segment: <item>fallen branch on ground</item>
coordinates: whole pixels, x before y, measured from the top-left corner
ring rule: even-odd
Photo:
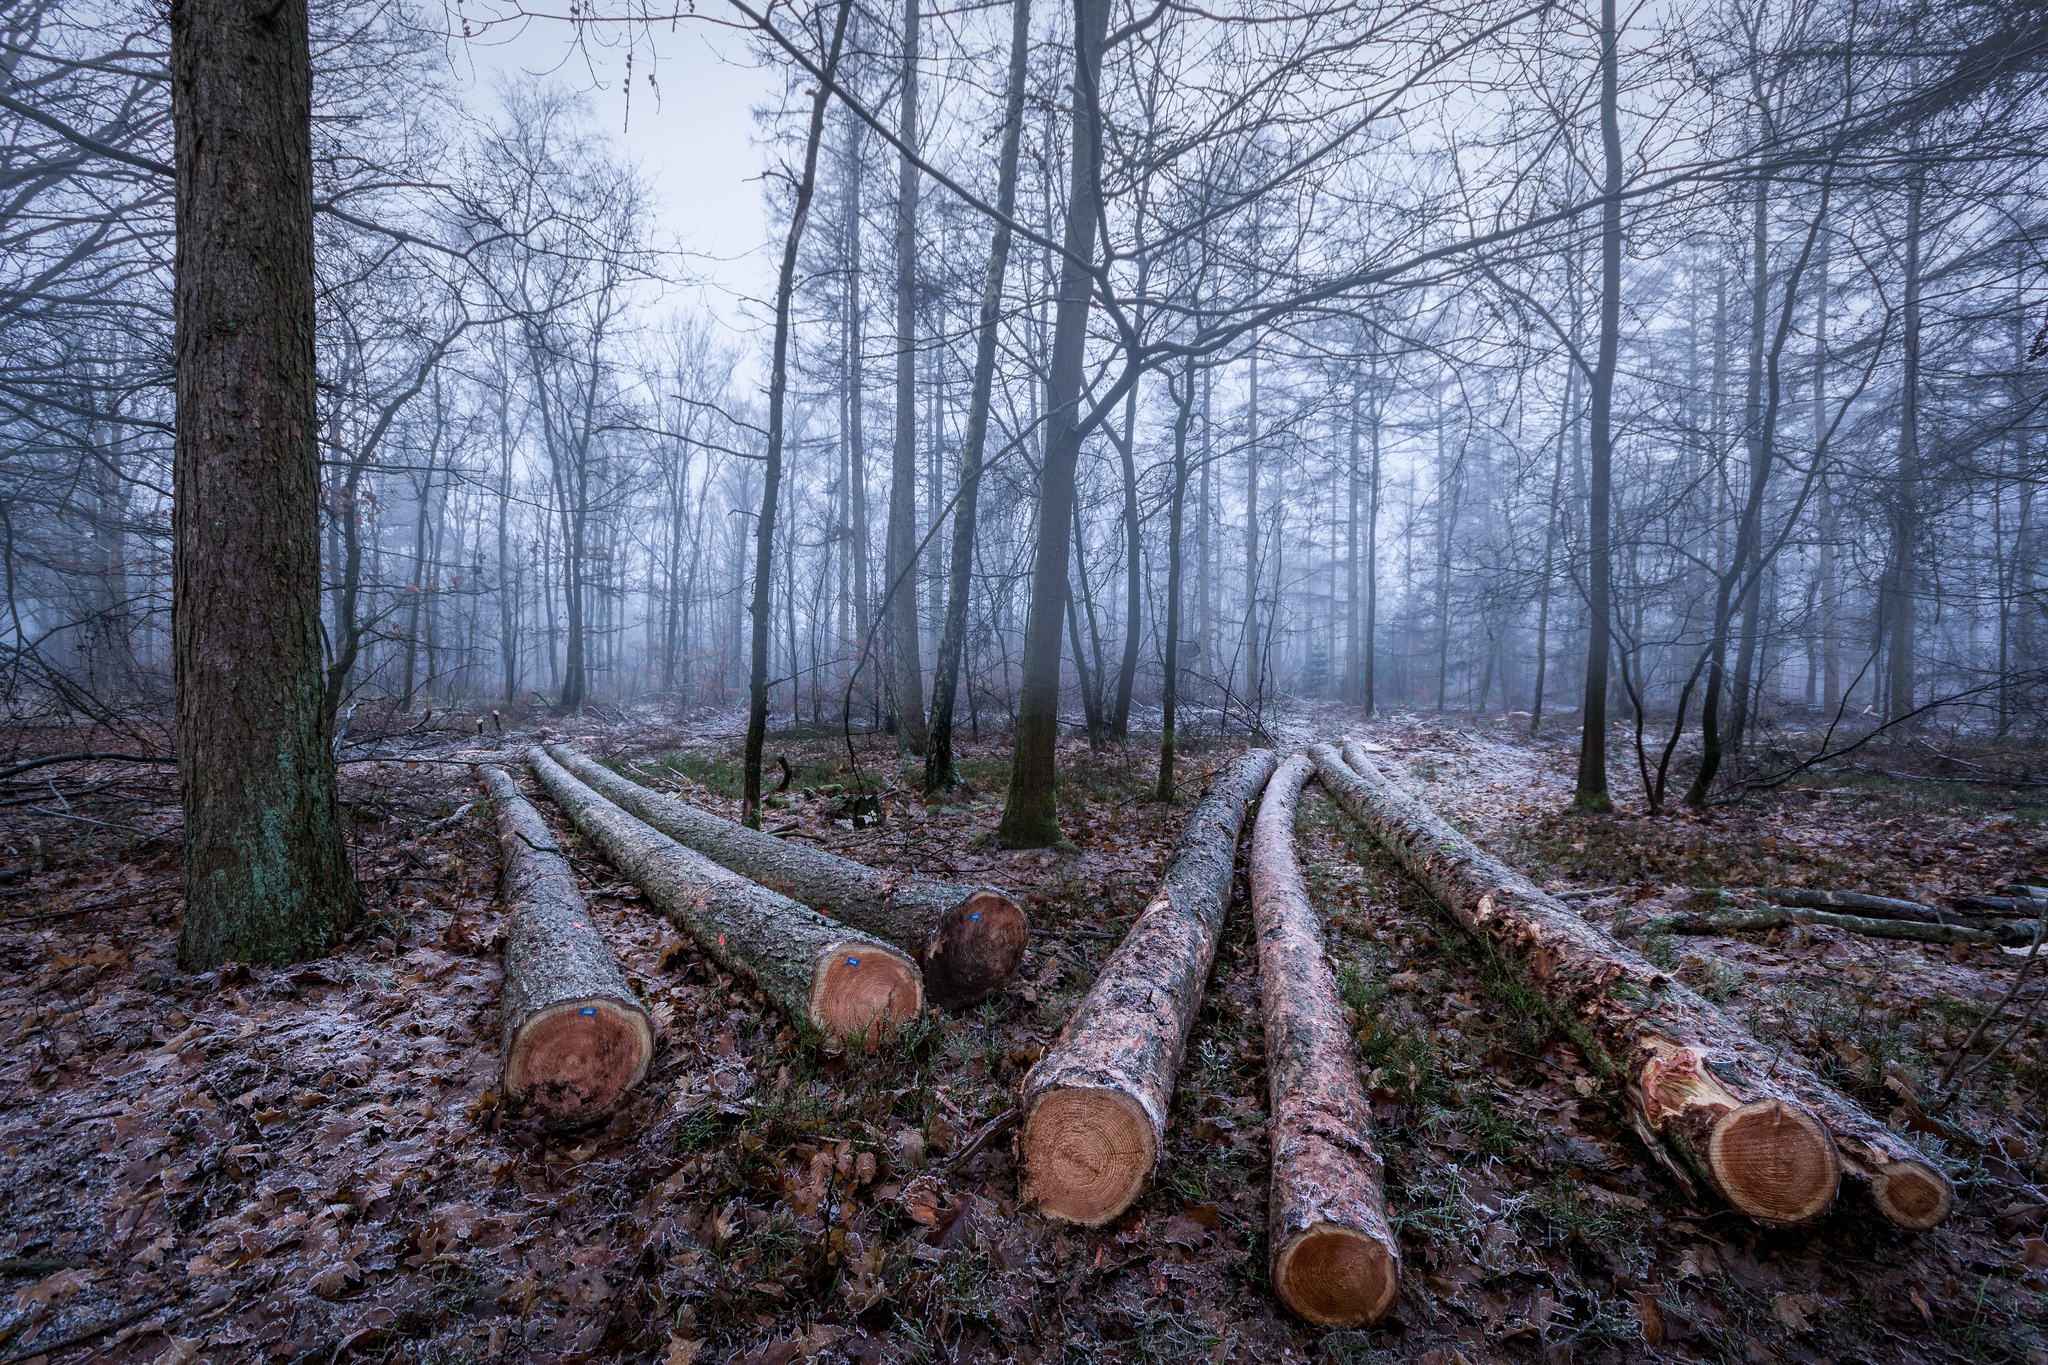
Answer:
[[[1270,1279],[1278,1296],[1296,1314],[1321,1327],[1353,1327],[1379,1321],[1393,1305],[1399,1282],[1399,1250],[1387,1217],[1382,1161],[1370,1142],[1370,1112],[1347,1019],[1325,953],[1321,924],[1310,902],[1293,847],[1298,795],[1315,768],[1309,759],[1298,754],[1280,765],[1261,798],[1249,856],[1270,1104]]]
[[[1049,1216],[1097,1227],[1117,1217],[1142,1194],[1160,1159],[1172,1092],[1231,895],[1237,845],[1247,808],[1276,767],[1273,752],[1258,749],[1239,758],[1219,777],[1191,814],[1168,864],[1160,889],[1113,953],[1056,1042],[1021,1082],[1021,1186],[1024,1198]]]
[[[590,923],[587,908],[575,877],[547,826],[502,767],[483,766],[479,777],[495,808],[502,861],[501,887],[509,918],[503,953],[503,1092],[508,1099],[530,1103],[552,1126],[571,1127],[598,1119],[645,1076],[655,1046],[652,1019],[622,975],[608,946]]]
[[[1385,776],[1359,746],[1350,744],[1342,756],[1326,745],[1312,750],[1326,788],[1470,932],[1496,945],[1524,974],[1601,1071],[1616,1084],[1639,1136],[1682,1181],[1699,1178],[1743,1212],[1766,1222],[1795,1223],[1817,1216],[1833,1202],[1843,1163],[1869,1180],[1876,1204],[1892,1221],[1920,1229],[1941,1222],[1953,1209],[1954,1193],[1945,1175],[1928,1159],[1819,1077],[1763,1046],[1721,1011],[1476,847]]]
[[[635,883],[659,911],[688,933],[703,951],[735,975],[751,980],[777,1009],[817,1029],[834,1048],[855,1040],[871,1046],[922,1011],[923,989],[917,965],[899,950],[830,922],[818,912],[729,871],[635,819],[587,787],[536,747],[529,753],[530,764],[551,796],[622,874]]]
[[[591,789],[670,838],[738,874],[910,952],[920,962],[927,997],[942,1008],[959,1009],[979,1002],[1000,989],[1023,955],[1027,934],[1025,913],[1009,896],[993,888],[962,885],[917,877],[890,877],[855,861],[745,827],[639,785],[565,745],[548,744],[548,755]]]

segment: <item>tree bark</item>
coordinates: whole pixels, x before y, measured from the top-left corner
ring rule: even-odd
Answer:
[[[528,758],[541,783],[584,835],[670,919],[726,970],[751,981],[780,1011],[820,1032],[828,1047],[873,1046],[922,1012],[923,994],[920,973],[910,957],[874,939],[851,933],[814,911],[721,867],[625,814],[535,748]]]
[[[1589,553],[1587,571],[1588,650],[1582,707],[1582,738],[1572,809],[1600,814],[1612,810],[1606,772],[1607,696],[1611,647],[1611,535],[1612,397],[1617,364],[1623,236],[1621,213],[1623,165],[1618,116],[1618,42],[1615,0],[1602,0],[1599,110],[1604,158],[1604,197],[1601,232],[1602,286],[1596,362],[1590,377],[1590,477],[1588,505]]]
[[[358,913],[339,805],[321,646],[318,449],[316,431],[310,57],[305,0],[258,9],[222,0],[177,0],[171,11],[171,83],[176,144],[175,415],[173,618],[175,704],[185,838],[186,906],[179,946],[180,966],[195,971],[229,960],[285,961],[325,953]]]
[[[1080,411],[1099,202],[1100,128],[1099,90],[1109,10],[1108,0],[1077,0],[1070,181],[1059,289],[1047,386],[1047,434],[1039,488],[1036,547],[1024,644],[1011,776],[997,839],[1006,847],[1044,846],[1059,840],[1055,762],[1061,661],[1060,629],[1068,604],[1068,561],[1075,496],[1075,469],[1085,430]]]
[[[501,1088],[507,1099],[530,1104],[553,1126],[574,1128],[603,1116],[645,1075],[654,1049],[653,1021],[620,972],[601,935],[590,924],[584,899],[560,847],[543,821],[502,767],[481,766],[478,777],[494,805],[502,860],[502,891],[509,918],[504,946],[501,1012],[504,1061]]]
[[[1953,1205],[1953,1189],[1938,1167],[1809,1070],[1760,1043],[1709,1003],[1480,850],[1386,778],[1358,745],[1348,745],[1342,758],[1325,745],[1314,751],[1325,786],[1467,930],[1494,943],[1515,960],[1598,1070],[1617,1084],[1639,1136],[1683,1182],[1697,1175],[1742,1212],[1768,1223],[1795,1223],[1817,1216],[1832,1203],[1842,1167],[1867,1179],[1880,1211],[1902,1226],[1925,1228],[1946,1218]]]
[[[577,780],[655,830],[736,873],[903,949],[919,960],[928,999],[945,1009],[962,1009],[994,994],[1008,980],[1022,956],[1029,932],[1025,911],[999,889],[887,874],[827,851],[746,828],[641,786],[564,745],[550,744],[545,751]]]
[[[1175,404],[1173,482],[1169,510],[1168,562],[1162,692],[1162,729],[1155,797],[1162,802],[1173,801],[1177,714],[1179,698],[1181,603],[1185,556],[1182,537],[1188,477],[1188,430],[1192,413],[1195,364],[1191,358],[1183,369],[1183,386],[1170,392]]]
[[[1009,219],[1014,213],[1029,43],[1030,0],[1012,0],[1012,43],[998,177],[997,210],[979,313],[975,361],[954,522],[945,617],[935,656],[932,705],[926,755],[925,791],[928,795],[954,787],[958,783],[952,740],[954,712],[966,629],[977,523],[978,499],[993,390],[1001,301],[1012,237]]]
[[[1347,1018],[1326,955],[1320,922],[1309,900],[1294,850],[1294,822],[1301,789],[1315,771],[1311,760],[1299,754],[1282,763],[1266,787],[1254,826],[1249,860],[1252,903],[1259,948],[1260,985],[1271,1115],[1270,1278],[1277,1294],[1292,1311],[1320,1327],[1351,1327],[1376,1322],[1391,1308],[1399,1286],[1399,1248],[1387,1218],[1382,1162],[1370,1140],[1370,1111]]]
[[[782,476],[792,299],[796,266],[816,182],[816,169],[830,95],[829,83],[837,69],[852,1],[841,0],[824,66],[825,76],[814,93],[804,149],[804,158],[782,256],[777,285],[762,499],[755,527],[754,577],[749,608],[751,623],[748,724],[745,735],[743,769],[743,823],[757,828],[760,820],[761,765],[769,701],[769,641],[774,534]],[[794,721],[797,664],[793,639],[790,661]],[[788,587],[793,602],[796,589],[793,578]]]
[[[899,743],[921,756],[928,747],[919,641],[915,553],[916,541],[916,348],[915,323],[916,221],[920,173],[907,154],[899,158],[895,259],[896,277],[896,372],[891,494],[886,536],[886,554],[890,655]],[[905,0],[902,85],[898,133],[905,147],[917,146],[919,37],[920,25],[919,0]]]
[[[1272,752],[1258,749],[1241,757],[1219,777],[1191,815],[1168,864],[1161,888],[1111,957],[1055,1043],[1021,1083],[1021,1186],[1023,1198],[1047,1215],[1087,1226],[1101,1226],[1119,1215],[1142,1194],[1160,1159],[1173,1089],[1230,899],[1237,845],[1246,810],[1276,766]]]
[[[2005,944],[2022,947],[2032,942],[2033,931],[2015,932],[2002,927],[1994,929],[1971,923],[1937,923],[1839,913],[1794,906],[1679,914],[1654,918],[1647,927],[1675,934],[1714,934],[1763,931],[1798,924],[1827,926],[1869,937],[1943,944]]]

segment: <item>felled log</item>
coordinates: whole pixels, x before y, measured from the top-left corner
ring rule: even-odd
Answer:
[[[923,1000],[921,978],[915,963],[899,950],[827,920],[820,913],[729,871],[631,817],[572,776],[536,746],[528,759],[549,794],[616,868],[720,965],[753,983],[779,1010],[817,1029],[832,1048],[855,1042],[873,1046],[920,1012]]]
[[[1871,937],[1942,944],[1994,944],[2012,941],[2013,936],[2005,929],[1995,930],[1965,925],[1873,918],[1784,906],[1700,913],[1683,913],[1653,918],[1646,928],[1682,935],[1709,935],[1763,931],[1800,924],[1827,926]],[[2031,941],[2031,928],[2020,942]]]
[[[1907,900],[1859,893],[1805,888],[1760,888],[1753,893],[1780,906],[1846,913],[1874,918],[1937,924],[1948,922],[1937,907]]]
[[[501,890],[509,913],[504,948],[501,1010],[504,1060],[500,1090],[510,1100],[528,1103],[554,1126],[577,1126],[600,1117],[645,1076],[655,1044],[652,1019],[620,972],[602,936],[592,927],[580,888],[550,830],[502,767],[482,766],[479,777],[494,806],[502,860]]]
[[[2029,896],[1987,896],[1971,895],[1953,899],[1952,903],[1956,910],[1968,914],[2001,918],[2017,918],[2031,921],[2048,917],[2048,898]]]
[[[943,1008],[960,1010],[998,991],[1023,957],[1028,920],[1020,906],[999,890],[914,877],[892,878],[853,860],[747,828],[635,783],[565,745],[549,744],[546,752],[581,782],[653,828],[736,873],[910,952],[920,963],[928,999]]]
[[[1250,850],[1250,884],[1257,939],[1270,1106],[1270,1280],[1280,1298],[1294,1313],[1321,1327],[1353,1327],[1376,1322],[1390,1310],[1398,1290],[1400,1253],[1386,1214],[1382,1163],[1370,1140],[1370,1111],[1345,1010],[1325,953],[1321,924],[1309,901],[1294,849],[1294,823],[1300,791],[1315,769],[1308,757],[1297,755],[1280,764],[1261,797]]]
[[[1322,745],[1313,751],[1326,788],[1472,933],[1490,940],[1516,961],[1603,1073],[1619,1081],[1625,1107],[1641,1138],[1683,1182],[1697,1177],[1742,1212],[1769,1223],[1795,1223],[1817,1216],[1833,1202],[1843,1165],[1868,1180],[1874,1200],[1885,1215],[1903,1226],[1923,1228],[1943,1220],[1953,1208],[1953,1188],[1937,1166],[1812,1072],[1757,1041],[1724,1013],[1479,849],[1382,774],[1361,747],[1348,743],[1342,756]]]
[[[1191,814],[1168,863],[1161,887],[1111,956],[1052,1048],[1031,1068],[1021,1085],[1021,1183],[1024,1199],[1049,1216],[1088,1226],[1101,1226],[1119,1215],[1142,1194],[1160,1159],[1173,1089],[1231,895],[1238,840],[1247,808],[1275,768],[1275,754],[1260,749],[1243,755],[1219,776]]]

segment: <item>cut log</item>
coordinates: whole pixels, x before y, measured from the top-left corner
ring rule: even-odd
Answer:
[[[1758,888],[1753,893],[1777,905],[1861,915],[1876,918],[1938,924],[1948,922],[1937,907],[1907,900],[1858,893],[1802,888],[1780,888]]]
[[[574,1127],[599,1118],[646,1075],[654,1045],[653,1021],[620,972],[602,936],[593,928],[578,884],[548,827],[503,768],[485,765],[479,777],[494,806],[502,859],[502,891],[509,916],[503,951],[502,1025],[504,1062],[500,1090],[510,1101],[527,1103],[553,1126]]]
[[[2031,942],[2031,928],[2017,936],[2002,927],[1996,930],[1966,925],[1872,918],[1785,906],[1756,909],[1677,914],[1650,919],[1646,929],[1684,935],[1707,935],[1764,931],[1799,924],[1827,926],[1870,937],[1943,944],[1998,944]]]
[[[901,951],[827,920],[819,913],[724,868],[633,818],[577,780],[536,746],[528,760],[552,798],[653,905],[726,969],[750,981],[784,1014],[813,1026],[834,1049],[853,1043],[873,1047],[919,1013],[924,998],[917,965]]]
[[[1548,1002],[1602,1072],[1619,1083],[1625,1107],[1644,1142],[1686,1184],[1695,1175],[1743,1212],[1768,1223],[1796,1223],[1816,1216],[1832,1204],[1843,1165],[1866,1179],[1880,1211],[1903,1227],[1930,1227],[1953,1210],[1953,1189],[1938,1167],[1845,1096],[1776,1049],[1766,1048],[1721,1011],[1473,845],[1384,775],[1360,746],[1348,743],[1341,757],[1325,745],[1313,750],[1325,787],[1468,931],[1497,945]]]
[[[861,863],[745,827],[639,785],[565,745],[550,744],[546,752],[581,782],[655,829],[734,872],[910,952],[920,962],[927,997],[942,1008],[958,1010],[979,1002],[998,991],[1013,973],[1025,950],[1028,923],[1023,909],[1001,890],[914,877],[889,877]]]
[[[2048,899],[2030,896],[1985,896],[1971,895],[1953,899],[1952,903],[1956,910],[1974,915],[2002,918],[2015,918],[2032,921],[2048,917]]]
[[[1322,1327],[1355,1327],[1379,1321],[1393,1305],[1399,1282],[1398,1245],[1387,1218],[1382,1163],[1370,1140],[1371,1118],[1346,1013],[1327,959],[1321,926],[1308,897],[1294,849],[1294,823],[1300,791],[1315,769],[1308,757],[1297,755],[1282,763],[1264,790],[1250,843],[1250,881],[1257,939],[1271,1119],[1270,1280],[1283,1303],[1302,1318]]]
[[[1231,896],[1237,847],[1247,809],[1275,768],[1275,754],[1261,749],[1241,756],[1218,777],[1191,814],[1167,865],[1161,887],[1109,959],[1052,1048],[1028,1072],[1021,1085],[1021,1186],[1024,1199],[1050,1217],[1097,1227],[1117,1217],[1142,1194],[1160,1159],[1173,1089]]]

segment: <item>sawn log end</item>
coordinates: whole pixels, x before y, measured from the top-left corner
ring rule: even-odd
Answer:
[[[1020,1145],[1022,1194],[1025,1202],[1047,1216],[1090,1227],[1101,1226],[1121,1214],[1143,1193],[1159,1155],[1152,1121],[1135,1098],[1121,1090],[1103,1086],[1053,1086],[1031,1099],[1024,1117]]]
[[[614,998],[597,996],[555,1002],[524,1020],[508,1048],[502,1082],[504,1094],[533,1106],[551,1126],[573,1127],[599,1117],[646,1074],[654,1048],[653,1028],[646,1013]]]
[[[1291,1235],[1275,1256],[1271,1279],[1277,1294],[1291,1311],[1316,1326],[1335,1328],[1357,1327],[1379,1322],[1391,1309],[1399,1289],[1399,1262],[1391,1250],[1380,1241],[1357,1229],[1322,1221]]]
[[[1009,897],[993,889],[979,888],[943,915],[924,953],[922,965],[925,991],[932,1004],[953,1011],[977,1004],[1002,988],[1020,962],[1027,942],[1028,922],[1024,909]]]
[[[871,1049],[918,1016],[924,1005],[924,988],[918,967],[906,954],[870,939],[848,939],[828,944],[818,955],[808,1010],[810,1021],[835,1048],[856,1040]]]

